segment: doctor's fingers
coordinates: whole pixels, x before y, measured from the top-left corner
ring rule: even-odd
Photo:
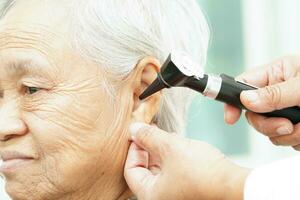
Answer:
[[[277,83],[283,82],[300,75],[300,55],[296,55],[292,56],[286,56],[276,60],[268,64],[256,67],[249,70],[238,76],[236,79],[244,82],[261,88],[262,87],[273,85]],[[241,110],[232,106],[226,104],[224,108],[224,119],[227,124],[232,124],[236,123],[239,119],[241,114]]]
[[[132,138],[133,142],[135,143],[140,147],[152,155],[154,155],[162,159],[168,154],[170,154],[174,152],[176,152],[175,147],[177,147],[181,145],[180,138],[175,136],[178,134],[172,133],[167,133],[166,131],[162,130],[155,126],[151,126],[147,124],[137,123],[135,123],[130,126],[130,130],[133,137]]]
[[[270,85],[271,85],[285,81],[297,76],[300,75],[300,55],[295,55],[293,56],[286,56],[276,60],[268,64],[256,67],[249,70],[238,76],[236,79],[255,86],[260,87],[264,87]]]
[[[300,150],[299,146],[300,144],[300,124],[297,124],[294,129],[294,132],[290,135],[279,136],[275,137],[271,137],[270,139],[274,145],[281,146],[292,146],[294,149],[299,150]]]
[[[244,106],[250,110],[258,113],[262,113],[269,112],[282,109],[296,106],[300,106],[300,93],[299,89],[300,81],[300,76],[297,76],[288,80],[284,82],[268,86],[257,90],[245,91],[241,92],[241,100]]]
[[[294,126],[288,119],[282,118],[273,118],[265,117],[261,115],[251,112],[247,111],[249,112],[246,112],[246,117],[248,121],[248,123],[252,126],[259,132],[269,137],[273,137],[285,135],[292,134],[294,130]]]
[[[240,118],[242,112],[241,109],[235,107],[228,104],[225,104],[224,107],[224,119],[227,124],[235,124]]]

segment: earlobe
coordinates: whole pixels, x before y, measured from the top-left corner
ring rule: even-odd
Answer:
[[[134,105],[132,115],[132,122],[143,122],[148,124],[152,123],[155,116],[158,112],[160,107],[161,97],[161,92],[159,92],[142,101],[139,99],[139,95],[157,78],[157,74],[161,66],[158,60],[152,57],[147,57],[139,61],[136,68],[135,79],[136,81],[133,87],[134,94]]]

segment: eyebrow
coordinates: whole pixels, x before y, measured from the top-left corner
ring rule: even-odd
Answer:
[[[19,77],[16,79],[26,78],[28,74],[30,76],[27,78],[36,78],[49,81],[52,83],[53,81],[49,68],[50,68],[50,63],[46,61],[48,60],[34,58],[30,57],[20,57],[22,58],[17,58],[16,60],[4,62],[2,66],[1,66],[5,73],[1,75],[0,80],[0,98],[3,98],[4,94],[3,91],[3,87],[2,83],[5,83],[7,79],[10,79],[10,77]]]
[[[49,68],[49,63],[44,61],[33,59],[29,59],[31,58],[27,59],[23,59],[15,61],[10,62],[6,64],[5,70],[10,74],[24,75],[26,74],[39,75],[43,74],[44,75],[50,75],[47,72]]]
[[[10,63],[6,66],[6,71],[10,72],[11,73],[20,73],[20,72],[22,73],[27,72],[29,68],[28,65],[31,62],[26,61],[28,62],[24,61],[14,61]]]
[[[1,75],[0,80],[0,98],[3,98],[4,95],[3,90],[3,85],[6,81],[7,80],[17,77],[17,81],[18,80],[25,78],[37,78],[37,80],[41,80],[48,81],[43,83],[51,83],[52,85],[53,79],[49,71],[49,64],[39,62],[35,59],[28,58],[24,59],[20,59],[8,62],[8,61],[2,64],[4,64],[2,69],[4,70],[4,74]]]

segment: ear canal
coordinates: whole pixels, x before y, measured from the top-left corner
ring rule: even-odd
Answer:
[[[159,75],[157,78],[139,97],[140,100],[143,100],[159,91],[167,87],[163,81],[161,79]]]

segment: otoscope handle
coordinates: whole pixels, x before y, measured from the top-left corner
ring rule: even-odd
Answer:
[[[245,90],[252,90],[259,89],[241,82],[237,81],[232,77],[222,74],[220,75],[222,82],[221,88],[216,99],[216,100],[238,107],[242,109],[246,109],[247,110],[243,104],[241,103],[240,96],[241,92]],[[286,108],[281,110],[277,110],[272,112],[266,113],[259,113],[261,114],[268,117],[275,117],[286,118],[290,120],[293,124],[296,124],[300,122],[300,107],[295,106],[295,107]]]

